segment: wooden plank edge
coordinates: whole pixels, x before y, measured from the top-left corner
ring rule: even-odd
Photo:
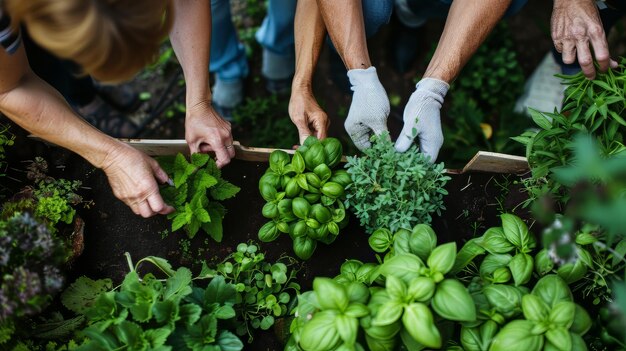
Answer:
[[[502,173],[519,174],[528,172],[530,169],[527,159],[525,157],[513,155],[498,153],[483,151],[479,151],[464,167],[459,173],[474,172],[481,172]]]

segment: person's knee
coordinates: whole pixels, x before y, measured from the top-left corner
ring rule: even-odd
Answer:
[[[368,37],[376,33],[380,28],[380,27],[389,22],[393,7],[393,0],[363,0],[362,2],[364,21],[367,34]]]

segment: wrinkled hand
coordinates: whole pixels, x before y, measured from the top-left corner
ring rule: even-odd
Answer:
[[[185,138],[189,146],[191,153],[203,152],[204,153],[212,151],[216,154],[216,165],[221,168],[230,162],[235,155],[235,151],[233,146],[233,140],[231,132],[231,124],[220,116],[213,108],[209,102],[202,102],[187,109],[187,113],[185,123]]]
[[[590,47],[592,47],[601,72],[606,72],[609,67],[616,68],[618,63],[610,58],[607,40],[597,8],[594,0],[555,0],[551,21],[551,32],[555,47],[562,55],[563,62],[570,65],[576,61],[576,56],[584,74],[588,79],[594,79],[596,74]]]
[[[353,94],[352,102],[344,126],[350,137],[358,149],[362,150],[370,147],[370,137],[372,132],[378,135],[387,130],[387,120],[390,110],[390,106],[388,98],[384,88],[377,77],[376,69],[372,66],[367,69],[352,69],[347,72],[352,86]]]
[[[103,170],[107,176],[115,196],[129,206],[134,213],[146,218],[150,217],[156,214],[167,214],[173,212],[174,208],[166,204],[160,195],[158,186],[155,179],[162,183],[167,182],[168,176],[161,168],[156,161],[143,153],[125,144],[120,143],[120,145],[108,153],[102,167]]]
[[[437,158],[440,149],[443,143],[443,136],[440,118],[440,110],[449,87],[446,82],[432,78],[424,78],[417,83],[416,88],[405,107],[403,117],[404,125],[395,145],[397,151],[404,152],[409,149],[416,137],[418,137],[421,151],[428,156],[430,156],[430,162],[434,163]]]
[[[298,130],[300,146],[302,145],[307,137],[312,135],[319,139],[323,139],[327,137],[327,132],[330,122],[326,114],[320,107],[312,93],[309,89],[301,89],[292,91],[289,103],[289,114],[292,121]]]

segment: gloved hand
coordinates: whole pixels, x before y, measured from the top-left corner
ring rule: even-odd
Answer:
[[[419,143],[421,151],[430,157],[430,162],[434,163],[438,155],[440,149],[443,143],[443,135],[441,127],[440,112],[444,98],[449,88],[447,83],[438,79],[430,78],[424,78],[417,83],[416,88],[405,107],[403,116],[404,126],[396,142],[395,147],[398,152],[405,152],[412,144],[415,137],[419,137]]]
[[[371,146],[369,139],[371,132],[379,134],[387,130],[386,122],[390,111],[390,106],[388,98],[384,88],[378,79],[375,67],[370,67],[366,69],[350,69],[347,74],[352,85],[353,95],[352,102],[344,126],[349,135],[358,149],[362,150]]]

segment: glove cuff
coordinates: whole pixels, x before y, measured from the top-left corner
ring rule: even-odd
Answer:
[[[347,75],[352,86],[363,85],[367,85],[372,83],[376,83],[380,84],[377,74],[376,67],[372,66],[366,69],[352,69],[347,72]]]
[[[422,78],[416,85],[416,91],[425,90],[438,95],[443,99],[447,93],[449,89],[449,84],[441,80],[434,78]]]

